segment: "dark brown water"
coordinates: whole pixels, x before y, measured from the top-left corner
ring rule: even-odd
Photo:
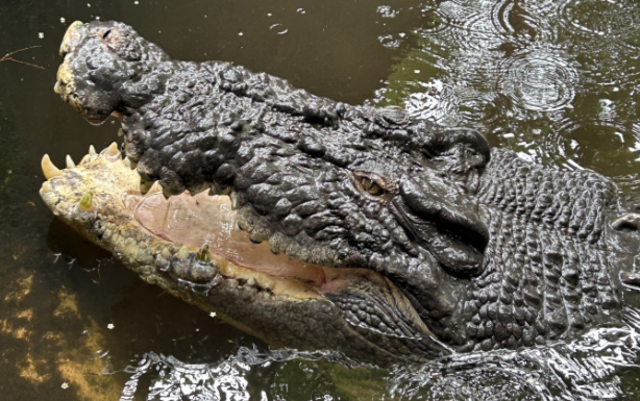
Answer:
[[[16,59],[44,66],[44,70],[6,61],[0,64],[0,378],[0,400],[344,400],[421,399],[436,400],[639,399],[640,391],[639,347],[637,297],[629,292],[628,328],[595,330],[573,344],[516,352],[496,352],[465,355],[415,368],[399,367],[388,370],[361,367],[349,368],[334,356],[273,349],[145,283],[95,247],[81,240],[51,215],[36,194],[43,180],[39,166],[40,157],[46,152],[61,166],[67,153],[78,161],[91,143],[100,149],[114,140],[117,126],[112,120],[97,128],[89,125],[53,93],[59,43],[67,26],[75,20],[112,19],[126,22],[175,58],[192,60],[221,59],[286,78],[296,86],[348,103],[401,104],[411,113],[449,126],[472,126],[485,134],[493,145],[514,149],[524,158],[561,169],[592,169],[617,181],[628,198],[640,201],[640,125],[638,103],[640,96],[640,3],[634,0],[505,0],[405,1],[309,0],[57,1],[3,0],[0,4],[0,55],[32,45],[43,46],[14,55]]]

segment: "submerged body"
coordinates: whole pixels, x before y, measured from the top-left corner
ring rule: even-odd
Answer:
[[[149,280],[206,309],[218,311],[243,328],[270,341],[288,346],[337,349],[359,358],[420,360],[452,352],[530,346],[574,337],[591,325],[618,322],[622,304],[619,271],[630,284],[636,280],[634,263],[640,244],[636,219],[620,204],[614,183],[594,173],[550,170],[521,161],[513,152],[490,148],[480,134],[464,129],[445,130],[407,116],[399,109],[349,106],[296,90],[287,81],[220,62],[177,62],[122,23],[72,24],[60,48],[65,60],[58,73],[57,92],[92,123],[100,123],[113,113],[120,117],[125,138],[125,163],[115,147],[76,167],[56,172],[42,190],[44,200],[59,216]],[[71,207],[91,190],[96,213],[89,215]],[[142,195],[157,179],[165,196],[190,192],[165,201],[161,195]],[[225,292],[227,280],[240,280],[233,292]],[[261,292],[258,277],[276,284]],[[203,190],[229,198],[208,199]],[[105,236],[104,220],[113,225]]]

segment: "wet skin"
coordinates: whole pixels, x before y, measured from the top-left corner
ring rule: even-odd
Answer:
[[[221,310],[231,321],[269,341],[289,346],[338,349],[357,358],[419,360],[457,351],[515,348],[571,338],[594,324],[619,323],[622,303],[620,276],[628,285],[638,282],[634,264],[640,242],[637,219],[619,200],[615,184],[596,173],[558,171],[527,163],[508,150],[490,149],[482,135],[464,128],[446,130],[406,116],[401,109],[352,106],[311,95],[281,79],[222,62],[177,62],[122,23],[96,22],[84,25],[74,22],[63,39],[56,92],[89,121],[98,125],[114,113],[122,120],[124,163],[115,147],[100,156],[135,169],[123,184],[113,184],[114,168],[89,164],[58,171],[43,163],[51,186],[42,195],[52,210],[93,241],[106,248],[147,279],[208,310]],[[269,271],[276,280],[286,280],[315,297],[295,299],[300,292],[264,290],[277,301],[215,290],[221,280],[237,280],[236,272],[220,272],[221,264],[234,263],[222,250],[201,243],[185,244],[182,236],[166,238],[120,200],[124,192],[141,197],[156,180],[165,196],[206,191],[229,196],[237,224],[251,240],[323,274],[324,279],[309,279],[309,269],[302,273]],[[91,190],[93,214],[88,214],[72,205],[62,212],[58,204],[78,205]],[[135,236],[129,256],[121,256],[124,237]],[[119,235],[104,235],[104,219],[109,220]],[[251,274],[270,270],[244,263]],[[246,304],[229,300],[254,299],[249,314]],[[207,294],[194,295],[203,285]]]

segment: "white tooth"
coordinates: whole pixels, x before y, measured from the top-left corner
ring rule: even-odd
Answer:
[[[162,186],[161,186],[159,181],[155,181],[151,187],[150,188],[147,194],[151,194],[156,193],[164,191],[163,190]]]
[[[66,158],[66,162],[67,168],[75,168],[76,166],[76,165],[70,155],[67,155]]]
[[[119,154],[118,146],[116,142],[112,142],[105,150],[106,150],[106,154],[110,156],[115,156],[118,152]]]
[[[87,154],[92,155],[96,155],[97,153],[93,145],[90,145],[89,149],[89,153]]]
[[[116,142],[114,142],[106,148],[102,153],[104,153],[106,159],[111,161],[114,162],[121,160],[121,157],[120,152],[118,146]]]
[[[45,177],[48,180],[53,177],[57,176],[61,176],[61,173],[59,169],[52,163],[48,154],[45,154],[42,159],[41,164],[42,169]]]

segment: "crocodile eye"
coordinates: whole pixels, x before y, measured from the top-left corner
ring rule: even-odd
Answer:
[[[362,179],[361,177],[361,183],[364,190],[370,194],[374,196],[381,196],[383,195],[385,191],[374,181],[367,177],[363,177]]]
[[[111,29],[109,29],[103,34],[102,39],[106,39],[111,32]]]
[[[367,172],[362,172],[354,171],[351,175],[352,181],[357,190],[367,196],[375,198],[380,201],[384,202],[388,201],[393,197],[394,187],[393,182],[388,182],[384,179],[376,174]]]

